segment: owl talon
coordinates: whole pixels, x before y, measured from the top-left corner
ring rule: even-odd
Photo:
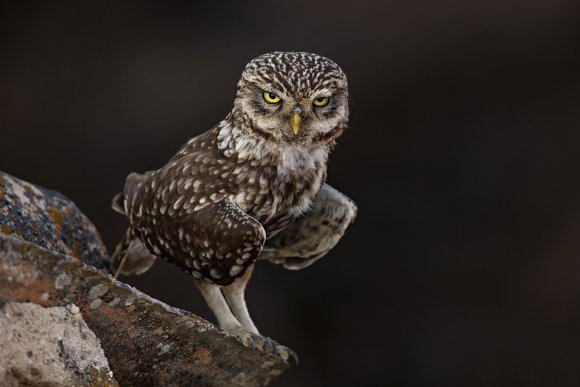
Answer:
[[[236,334],[235,335],[235,336],[244,346],[252,349],[256,349],[256,343],[253,337],[252,338],[253,335],[247,332],[241,332]]]
[[[289,363],[293,363],[294,365],[298,365],[299,363],[299,358],[296,352],[289,348],[281,345],[276,345],[275,350],[275,354],[277,355],[285,361]],[[292,359],[292,361],[289,360]]]
[[[247,347],[251,347],[253,349],[275,354],[274,350],[275,346],[273,340],[267,337],[258,335],[251,333],[247,332],[243,335],[248,342],[251,342],[251,346],[246,345]]]
[[[274,340],[267,337],[263,337],[264,341],[268,346],[268,348],[264,348],[265,351],[269,352],[274,355],[279,357],[283,360],[289,363],[294,363],[294,365],[298,365],[299,359],[297,353],[291,349],[285,346],[279,344]],[[289,360],[292,359],[292,361]]]
[[[276,342],[268,337],[264,337],[264,342],[265,346],[264,350],[268,352],[275,353],[276,353]]]
[[[251,349],[265,352],[279,357],[286,362],[298,365],[299,361],[297,353],[291,349],[285,346],[279,344],[274,340],[268,337],[254,334],[243,330],[238,330],[240,331],[232,332],[233,336],[237,339],[246,347]]]
[[[258,349],[271,354],[279,357],[286,362],[291,363],[298,366],[299,359],[297,353],[291,349],[285,346],[279,344],[274,340],[268,337],[262,336],[254,336],[254,339],[259,338],[253,342],[257,343],[256,349]]]

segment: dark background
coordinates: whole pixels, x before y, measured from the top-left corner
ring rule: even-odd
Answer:
[[[209,129],[231,110],[235,85],[245,63],[261,53],[276,50],[305,50],[325,55],[339,63],[349,77],[351,97],[351,124],[330,159],[329,182],[359,203],[359,218],[335,250],[309,269],[294,273],[261,262],[249,287],[249,307],[261,332],[298,351],[302,362],[275,382],[274,386],[423,385],[580,385],[580,119],[580,4],[577,0],[485,1],[300,1],[290,2],[167,2],[103,1],[78,4],[15,2],[0,9],[0,170],[67,194],[96,224],[110,249],[114,249],[127,223],[110,210],[110,202],[128,173],[160,167],[187,139]],[[145,276],[122,279],[153,296],[214,320],[188,276],[167,264],[158,263]]]

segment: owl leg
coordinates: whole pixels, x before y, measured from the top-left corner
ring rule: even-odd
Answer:
[[[211,284],[203,280],[196,280],[194,282],[202,294],[207,304],[214,314],[220,327],[226,331],[237,335],[239,332],[243,331],[243,327],[232,313],[218,285]]]
[[[294,351],[284,346],[278,344],[269,338],[261,336],[249,316],[244,299],[244,291],[247,283],[251,275],[252,267],[247,270],[251,273],[246,274],[231,285],[221,288],[217,285],[210,284],[203,280],[194,280],[196,285],[199,289],[216,318],[220,327],[226,331],[233,334],[238,337],[245,346],[255,348],[266,351],[279,356],[285,361],[293,360],[295,364],[298,364],[298,356]],[[228,301],[224,298],[224,294],[228,294]],[[231,311],[235,309],[236,317]],[[237,281],[241,281],[239,285],[235,285]],[[239,319],[243,321],[241,325]]]
[[[259,332],[249,315],[249,314],[245,300],[245,289],[253,271],[253,265],[247,268],[247,270],[242,277],[238,278],[230,285],[222,287],[222,291],[231,310],[237,319],[246,330],[254,334],[259,335]]]
[[[274,349],[275,347],[271,340],[262,337],[258,334],[245,329],[232,312],[221,291],[220,286],[209,283],[203,280],[193,280],[202,294],[208,305],[216,317],[219,326],[224,330],[238,337],[246,347],[257,348],[264,350],[268,350],[275,353]]]
[[[293,360],[295,364],[298,364],[298,356],[294,351],[287,347],[280,345],[273,340],[267,337],[261,335],[250,317],[245,300],[245,289],[251,277],[254,267],[253,265],[248,268],[246,273],[235,281],[230,285],[222,287],[221,291],[224,295],[231,310],[245,330],[256,336],[252,336],[255,346],[260,349],[269,351],[279,356],[286,361]]]

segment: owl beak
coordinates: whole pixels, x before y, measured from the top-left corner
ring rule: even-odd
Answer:
[[[291,122],[294,134],[296,136],[298,135],[302,119],[299,113],[298,112],[294,112],[291,119]]]

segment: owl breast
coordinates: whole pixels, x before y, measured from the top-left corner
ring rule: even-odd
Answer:
[[[241,176],[239,190],[233,198],[234,202],[245,212],[260,222],[264,227],[269,238],[282,230],[287,224],[307,211],[322,185],[326,171],[326,152],[310,151],[296,149],[281,153],[278,163],[255,170],[249,171],[245,176]]]

